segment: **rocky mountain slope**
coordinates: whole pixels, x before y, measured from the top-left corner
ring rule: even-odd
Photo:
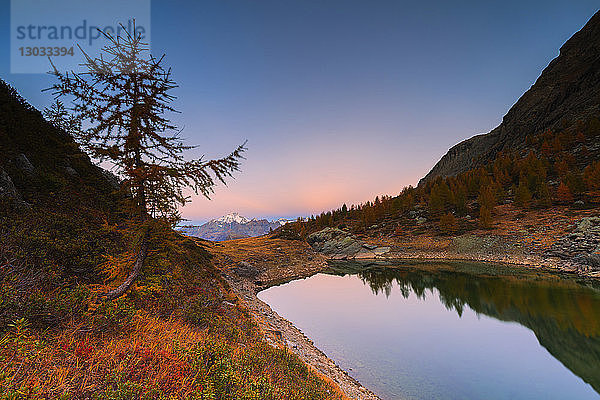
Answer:
[[[600,115],[600,10],[588,22],[581,30],[573,35],[560,49],[560,54],[544,70],[533,86],[518,100],[504,117],[502,123],[489,133],[475,136],[460,143],[451,148],[419,183],[424,183],[438,176],[453,176],[491,161],[500,151],[526,148],[526,136],[541,133],[548,129],[554,130],[575,127],[578,121],[584,121]]]
[[[0,81],[0,197],[16,199],[23,204],[31,204],[55,202],[60,198],[88,206],[106,206],[112,202],[110,198],[113,191],[118,187],[118,183],[113,175],[94,165],[90,160],[79,148],[72,137],[45,121],[41,113],[19,96],[17,92],[4,81]]]
[[[42,114],[23,99],[12,87],[0,79],[0,271],[0,280],[4,276],[19,277],[26,286],[60,285],[65,282],[100,279],[100,264],[109,250],[119,248],[121,242],[118,236],[107,232],[104,226],[119,223],[122,215],[119,211],[118,182],[115,177],[93,164],[87,155],[82,152],[71,136],[44,120]],[[3,311],[0,306],[0,326]]]
[[[213,220],[199,226],[187,226],[180,229],[184,234],[212,241],[220,241],[241,238],[254,237],[263,235],[282,226],[289,221],[282,219],[274,221],[269,221],[266,219],[249,219],[236,213],[232,213]]]

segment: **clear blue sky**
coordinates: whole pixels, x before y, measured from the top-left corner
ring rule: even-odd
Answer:
[[[155,55],[164,53],[178,83],[176,106],[182,113],[176,117],[190,143],[201,144],[198,154],[220,157],[248,138],[249,148],[243,170],[227,188],[219,188],[212,201],[197,198],[183,210],[185,217],[199,221],[235,210],[251,217],[308,215],[337,206],[365,201],[379,194],[396,194],[404,185],[415,184],[452,145],[475,134],[491,130],[523,92],[529,88],[549,61],[558,55],[558,48],[594,14],[600,6],[596,0],[532,1],[326,1],[298,0],[250,1],[152,1],[152,48]],[[0,77],[16,87],[33,105],[42,108],[52,99],[40,90],[50,84],[50,76],[9,74],[9,1],[0,0]]]

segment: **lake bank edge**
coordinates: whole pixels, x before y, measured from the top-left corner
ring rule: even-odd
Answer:
[[[300,357],[304,362],[322,375],[336,383],[348,397],[358,399],[379,399],[379,397],[353,378],[324,353],[295,325],[275,312],[268,304],[259,299],[257,295],[260,291],[295,280],[307,278],[328,268],[327,260],[335,260],[315,251],[306,242],[285,240],[263,237],[244,239],[215,243],[211,246],[215,250],[220,247],[229,247],[228,262],[224,264],[222,256],[217,262],[222,268],[225,277],[234,290],[246,304],[264,332],[265,341],[277,346],[283,346]],[[363,259],[359,261],[412,262],[470,262],[523,267],[535,271],[564,274],[597,280],[599,276],[588,271],[579,271],[572,265],[544,258],[537,255],[519,256],[515,254],[491,254],[465,253],[457,254],[444,251],[409,251],[398,248],[390,243],[383,243],[391,246],[389,253],[369,259]],[[257,266],[258,274],[253,278],[239,276],[230,266],[244,262],[251,266],[250,262]],[[268,251],[249,254],[236,245],[242,243],[252,246],[252,242],[260,242],[259,248],[267,246]],[[270,253],[275,249],[280,253],[288,255],[288,259]],[[374,244],[377,240],[368,240]]]

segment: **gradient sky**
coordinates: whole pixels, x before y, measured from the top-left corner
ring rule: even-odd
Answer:
[[[497,126],[510,106],[531,86],[549,61],[558,55],[558,48],[598,10],[598,0],[530,1],[353,1],[274,0],[270,1],[153,1],[152,6],[152,53],[164,53],[178,83],[176,107],[182,114],[174,116],[190,143],[201,145],[192,155],[223,156],[247,138],[249,148],[242,172],[226,187],[219,187],[211,201],[196,196],[183,210],[184,217],[200,222],[235,210],[249,217],[289,217],[308,215],[346,204],[363,202],[381,194],[397,194],[404,185],[415,184],[452,145],[475,134],[488,131]],[[0,77],[18,89],[35,107],[44,108],[51,100],[49,94],[39,92],[53,81],[46,75],[9,74],[9,0],[0,0]]]

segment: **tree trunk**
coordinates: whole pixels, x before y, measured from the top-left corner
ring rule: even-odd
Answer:
[[[139,121],[138,102],[139,94],[137,77],[133,78],[133,104],[131,110],[131,120],[129,128],[128,140],[133,142],[134,154],[134,163],[136,170],[143,169],[144,164],[141,155],[141,147],[139,133]],[[136,257],[135,263],[133,268],[129,275],[121,285],[102,296],[109,300],[113,300],[123,295],[141,274],[144,262],[147,256],[148,250],[148,232],[146,231],[142,237],[139,251]],[[134,182],[134,186],[137,198],[139,216],[142,223],[148,219],[145,191],[145,180],[137,177]]]
[[[142,268],[148,252],[147,233],[145,233],[142,239],[139,251],[136,257],[135,263],[133,269],[129,275],[123,283],[119,286],[113,290],[107,293],[103,296],[108,300],[113,300],[123,295],[130,287],[134,282],[141,274]]]

